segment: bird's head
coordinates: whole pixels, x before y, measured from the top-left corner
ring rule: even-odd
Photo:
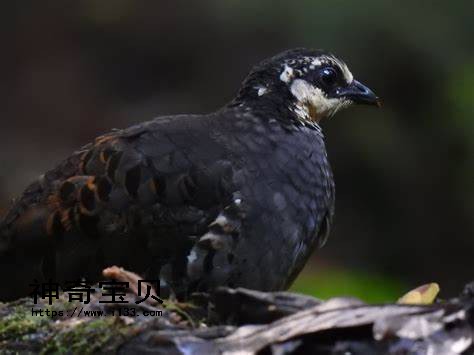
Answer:
[[[259,104],[266,105],[286,106],[291,114],[301,121],[317,123],[323,118],[331,116],[341,109],[354,103],[380,106],[380,100],[368,87],[353,78],[352,74],[344,62],[331,54],[320,50],[300,49],[294,49],[279,54],[255,66],[244,82],[238,96],[238,101],[251,102],[254,106]]]

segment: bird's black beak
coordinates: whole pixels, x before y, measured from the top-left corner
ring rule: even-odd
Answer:
[[[348,99],[352,101],[357,104],[374,105],[380,107],[381,105],[381,101],[375,94],[375,93],[366,86],[356,80],[353,80],[352,83],[345,88],[342,88],[337,91],[337,95]]]

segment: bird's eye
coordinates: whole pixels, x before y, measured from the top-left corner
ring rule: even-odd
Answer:
[[[334,84],[335,83],[337,79],[337,75],[336,71],[332,68],[325,68],[320,71],[320,76],[323,83],[329,86]]]

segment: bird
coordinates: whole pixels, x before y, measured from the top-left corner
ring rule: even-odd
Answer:
[[[213,113],[163,116],[122,129],[111,130],[79,149],[30,184],[12,204],[0,222],[0,276],[4,285],[0,291],[0,301],[12,300],[29,294],[32,282],[51,280],[60,283],[78,279],[99,281],[103,267],[119,265],[148,279],[159,280],[161,289],[179,299],[186,299],[192,292],[207,292],[219,286],[240,287],[265,291],[275,291],[288,289],[313,251],[324,244],[330,232],[335,210],[335,187],[320,121],[353,104],[380,105],[380,100],[371,89],[355,79],[344,61],[325,50],[298,48],[284,51],[259,63],[253,67],[233,99]]]

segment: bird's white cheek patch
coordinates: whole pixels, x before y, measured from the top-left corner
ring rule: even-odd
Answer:
[[[297,100],[299,107],[307,107],[307,111],[309,112],[309,106],[316,110],[316,115],[331,115],[339,109],[344,106],[344,100],[336,98],[327,98],[323,91],[302,79],[295,79],[290,87],[291,92]]]

